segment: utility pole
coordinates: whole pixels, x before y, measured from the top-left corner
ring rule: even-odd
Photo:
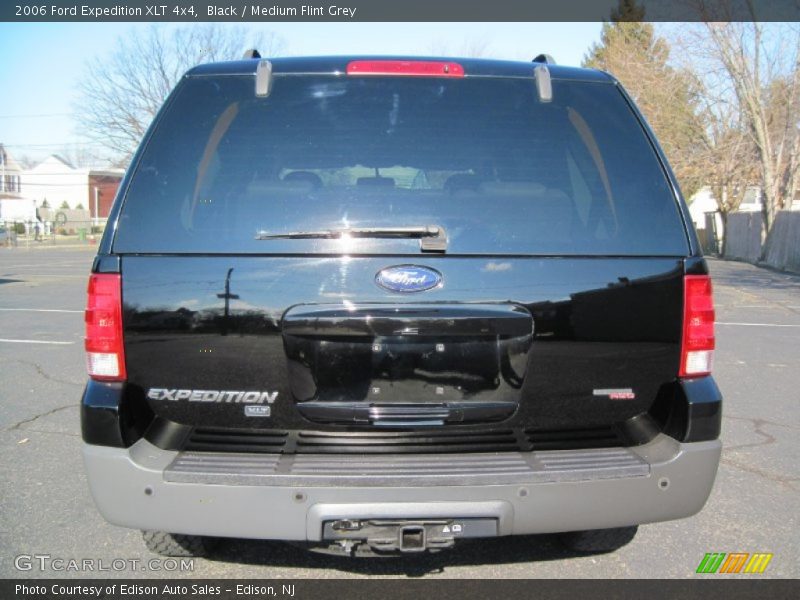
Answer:
[[[221,335],[227,335],[227,330],[229,314],[230,302],[231,299],[240,299],[239,295],[233,294],[230,293],[230,281],[232,272],[235,268],[229,268],[225,280],[225,292],[216,294],[218,298],[224,299],[224,316]]]
[[[96,228],[99,224],[99,209],[98,211],[99,203],[99,190],[97,186],[94,186],[94,225]]]
[[[2,172],[0,175],[0,192],[5,192],[5,169],[6,157],[4,147],[0,144],[0,167],[2,167]]]

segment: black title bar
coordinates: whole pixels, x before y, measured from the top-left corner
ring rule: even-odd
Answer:
[[[5,600],[133,600],[209,600],[305,600],[341,598],[380,598],[384,600],[416,600],[427,597],[443,600],[483,600],[498,598],[549,600],[583,598],[647,599],[714,600],[741,600],[759,598],[773,600],[796,599],[800,591],[799,580],[725,579],[711,577],[703,580],[421,580],[367,580],[363,579],[339,580],[289,580],[151,579],[129,580],[97,579],[0,580],[0,596]]]
[[[4,0],[0,5],[0,22],[193,22],[216,21],[239,22],[406,22],[410,21],[431,22],[576,21],[607,21],[618,5],[618,0],[315,0],[210,0]],[[644,18],[633,15],[628,20],[664,21],[800,21],[800,2],[794,0],[639,0],[638,4],[644,9]]]

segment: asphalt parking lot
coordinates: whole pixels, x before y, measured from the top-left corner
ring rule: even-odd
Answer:
[[[265,541],[225,540],[209,559],[195,559],[193,576],[204,578],[226,577],[293,578],[389,577],[499,578],[558,577],[646,578],[691,577],[706,552],[769,552],[775,555],[762,577],[800,577],[800,461],[800,276],[778,273],[739,263],[712,261],[718,321],[715,375],[726,399],[723,427],[724,452],[715,488],[705,510],[690,519],[641,527],[633,543],[613,554],[590,556],[569,555],[548,535],[471,542],[443,554],[392,559],[350,559],[317,555],[289,545]],[[0,512],[0,577],[59,577],[73,573],[15,569],[15,556],[41,554],[68,559],[150,559],[138,533],[106,524],[94,508],[84,476],[80,453],[79,400],[85,379],[82,346],[85,282],[93,254],[93,247],[21,248],[0,248]],[[175,576],[171,573],[128,571],[95,573],[101,576]]]

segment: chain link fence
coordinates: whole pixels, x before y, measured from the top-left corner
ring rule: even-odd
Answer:
[[[27,246],[38,244],[60,245],[69,244],[84,244],[89,245],[97,243],[105,228],[105,223],[92,220],[73,220],[61,218],[56,213],[56,220],[0,221],[0,246],[12,247]]]

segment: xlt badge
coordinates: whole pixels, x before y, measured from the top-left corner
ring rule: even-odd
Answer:
[[[251,417],[267,417],[271,416],[271,407],[262,405],[248,405],[244,406],[244,416]]]
[[[442,285],[442,274],[429,267],[413,265],[399,265],[382,269],[376,275],[375,281],[381,287],[392,292],[408,293],[425,291]]]

